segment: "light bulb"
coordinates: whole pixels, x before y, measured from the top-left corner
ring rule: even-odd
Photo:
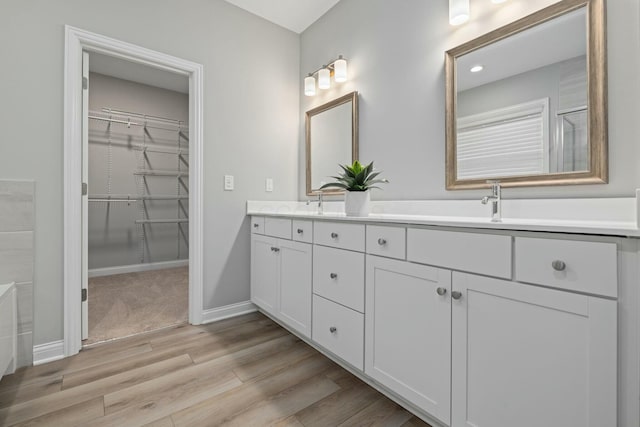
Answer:
[[[469,11],[469,0],[449,0],[449,21],[451,25],[455,26],[460,25],[468,21],[470,12]]]
[[[334,63],[334,80],[337,82],[343,82],[347,81],[347,61],[340,56]]]
[[[304,92],[306,96],[313,96],[316,94],[315,79],[314,77],[310,75],[304,79]]]
[[[318,73],[318,88],[323,89],[329,89],[330,87],[330,73],[329,69],[325,68],[322,68]]]

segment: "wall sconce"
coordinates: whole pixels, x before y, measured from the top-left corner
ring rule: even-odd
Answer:
[[[469,20],[470,12],[469,0],[449,0],[449,21],[451,25],[455,26],[463,24]]]
[[[304,92],[306,96],[314,96],[316,93],[316,75],[318,80],[318,88],[325,90],[330,88],[331,84],[331,74],[334,78],[334,81],[339,83],[347,81],[347,61],[340,54],[338,58],[328,64],[309,74],[304,80]]]

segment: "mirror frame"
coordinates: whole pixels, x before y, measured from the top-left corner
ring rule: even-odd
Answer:
[[[314,116],[345,103],[352,102],[352,106],[351,110],[352,116],[352,142],[351,146],[352,158],[351,162],[358,160],[359,134],[358,125],[359,121],[358,114],[358,92],[354,91],[310,110],[305,113],[306,169],[306,195],[311,196],[319,193],[311,188],[311,143],[312,139],[311,132],[311,118]],[[333,189],[331,190],[323,190],[322,194],[335,195],[343,194],[345,190]],[[336,173],[339,173],[339,171],[336,164]]]
[[[499,180],[504,187],[539,186],[585,184],[602,184],[608,182],[608,157],[607,80],[606,21],[605,0],[563,0],[550,6],[447,51],[445,60],[446,78],[446,190],[488,188],[491,184],[486,183],[488,179]],[[589,171],[555,173],[499,178],[457,179],[457,152],[456,148],[457,132],[456,119],[457,95],[457,78],[456,59],[459,57],[578,9],[582,7],[587,7],[587,68],[589,143]]]

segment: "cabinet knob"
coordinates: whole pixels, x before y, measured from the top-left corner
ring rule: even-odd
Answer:
[[[253,226],[254,228],[258,228],[259,226],[259,224],[258,223],[254,223]]]
[[[560,260],[554,260],[552,263],[552,268],[557,271],[564,271],[566,268],[566,263]]]
[[[336,279],[338,277],[337,273],[330,273],[330,278],[332,279]]]
[[[329,330],[331,333],[335,333],[337,332],[337,328],[333,326],[329,328]]]
[[[461,299],[462,295],[462,293],[458,291],[454,291],[450,293],[453,299],[457,300]]]
[[[387,243],[386,239],[382,238],[379,238],[377,241],[377,243],[381,246],[386,245]]]
[[[331,234],[331,238],[336,239],[338,238],[338,233],[332,232]]]
[[[271,251],[276,252],[276,253],[280,251],[280,249],[276,247],[271,247]]]
[[[298,235],[299,234],[303,234],[303,229],[299,228],[297,230]]]
[[[443,287],[438,287],[436,290],[437,294],[441,296],[445,295],[447,291],[447,289]]]

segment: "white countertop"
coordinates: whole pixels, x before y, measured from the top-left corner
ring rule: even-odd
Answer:
[[[453,227],[574,233],[640,237],[638,212],[640,189],[635,197],[623,198],[565,199],[536,199],[502,200],[502,222],[491,222],[488,207],[475,200],[386,201],[372,202],[371,214],[366,217],[345,217],[343,202],[328,201],[324,202],[323,213],[318,215],[316,202],[278,201],[247,201],[247,215],[254,215],[302,218],[306,219],[425,225]]]

